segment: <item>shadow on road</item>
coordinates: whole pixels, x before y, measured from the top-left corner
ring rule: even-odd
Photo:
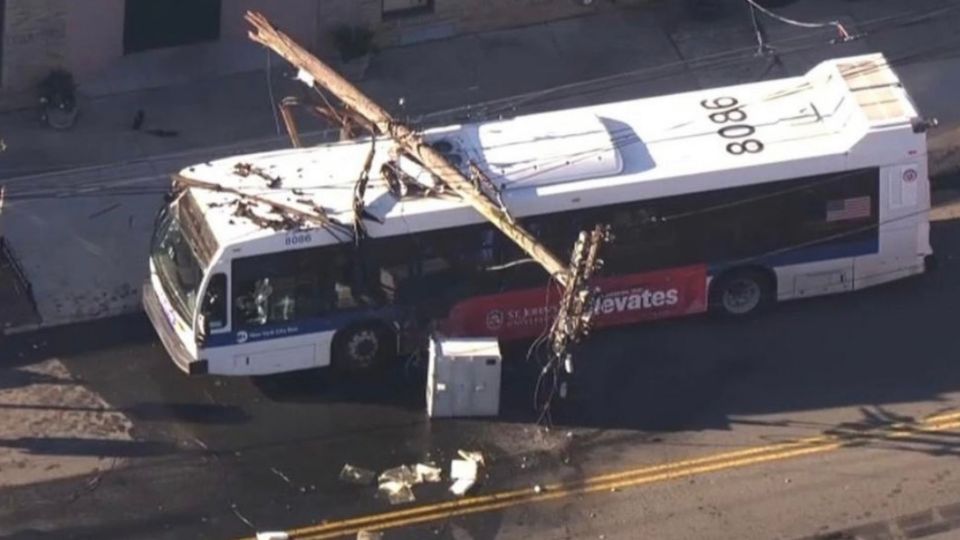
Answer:
[[[52,328],[37,332],[4,336],[0,335],[0,369],[21,367],[54,357],[66,357],[86,354],[127,344],[141,343],[155,338],[152,330],[144,315],[118,317],[87,323]],[[0,372],[0,381],[6,376]]]
[[[95,407],[53,404],[30,404],[0,403],[0,410],[29,410],[98,413],[119,412],[127,415],[135,420],[158,421],[174,421],[198,424],[240,424],[250,421],[250,415],[241,408],[236,406],[209,404],[173,403],[140,403],[124,408]]]
[[[63,378],[48,374],[34,372],[18,368],[8,369],[0,368],[0,391],[39,384],[56,385],[72,385],[77,382],[68,378]]]
[[[882,405],[933,400],[960,389],[956,308],[960,303],[960,220],[934,223],[935,248],[940,256],[939,268],[932,273],[860,292],[782,304],[765,316],[750,321],[720,321],[706,317],[597,332],[578,359],[570,400],[558,401],[552,418],[561,425],[648,431],[668,431],[698,429],[729,429],[741,416],[788,413],[860,405],[865,410],[882,410]],[[537,371],[528,368],[506,380],[503,400],[507,418],[525,422],[531,417],[518,411],[530,410]]]
[[[99,538],[103,539],[110,538],[118,539],[129,538],[149,538],[158,536],[160,531],[165,531],[175,527],[186,527],[190,529],[196,529],[196,524],[201,523],[202,513],[174,513],[166,512],[161,515],[145,516],[140,516],[134,519],[110,521],[106,520],[99,522],[93,526],[77,525],[47,529],[33,528],[17,530],[0,536],[4,540],[47,540]]]
[[[138,403],[120,410],[135,420],[158,421],[176,421],[199,424],[242,424],[250,421],[250,416],[243,408],[230,405],[195,403]]]
[[[326,403],[352,403],[388,405],[404,409],[412,409],[423,410],[425,403],[424,387],[426,375],[424,366],[398,365],[375,376],[355,377],[342,376],[326,369],[321,369],[259,377],[255,377],[251,381],[254,387],[269,401],[279,403],[321,404]]]
[[[153,441],[139,441],[104,439],[94,439],[70,437],[21,437],[13,439],[0,439],[0,447],[4,447],[22,450],[30,454],[42,455],[107,457],[127,458],[160,456],[174,453],[178,450],[175,445],[169,443]]]

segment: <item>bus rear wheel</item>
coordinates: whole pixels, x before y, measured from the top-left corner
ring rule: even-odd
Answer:
[[[735,318],[744,317],[758,313],[770,305],[774,299],[774,283],[772,278],[763,271],[756,269],[744,269],[732,271],[722,275],[711,285],[710,296],[710,304],[713,309],[724,316]]]
[[[383,368],[392,356],[396,355],[396,346],[392,339],[392,332],[381,324],[370,324],[348,328],[338,333],[333,344],[332,366],[338,372],[350,374],[368,373]]]

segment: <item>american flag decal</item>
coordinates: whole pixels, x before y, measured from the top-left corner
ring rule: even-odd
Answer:
[[[828,201],[826,209],[826,221],[829,222],[867,218],[871,216],[871,196],[861,196],[852,198]]]

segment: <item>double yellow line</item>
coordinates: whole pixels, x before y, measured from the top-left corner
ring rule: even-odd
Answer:
[[[599,492],[605,492],[659,482],[819,453],[873,441],[921,435],[928,432],[944,431],[960,427],[960,411],[926,418],[921,422],[888,424],[870,429],[850,430],[675,462],[601,475],[574,482],[547,485],[539,489],[527,488],[415,507],[408,509],[336,521],[287,531],[291,539],[304,540],[323,540],[353,535],[362,530],[377,531],[422,524],[458,516],[493,511],[509,507]]]

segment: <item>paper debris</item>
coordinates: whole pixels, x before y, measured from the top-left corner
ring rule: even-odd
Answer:
[[[256,537],[257,540],[288,540],[289,536],[287,532],[274,531],[272,532],[257,532]]]
[[[478,451],[472,451],[458,450],[458,455],[465,460],[473,461],[480,465],[485,465],[484,457],[482,453]]]
[[[339,476],[341,481],[363,485],[369,485],[373,483],[375,478],[375,473],[369,470],[353,466],[349,464],[345,464]]]
[[[357,533],[356,540],[382,540],[383,536],[383,533],[378,531],[370,531],[362,530]]]
[[[419,463],[415,465],[415,471],[420,482],[440,482],[442,472],[440,468],[431,465]]]
[[[409,484],[397,481],[386,481],[380,483],[379,490],[387,495],[388,499],[391,504],[398,504],[410,502],[414,502],[415,498],[412,490]]]
[[[478,466],[476,461],[455,459],[451,461],[451,470],[450,477],[455,480],[463,478],[476,478],[478,471]]]
[[[414,468],[407,465],[400,465],[402,466],[392,468],[385,471],[379,475],[378,480],[381,485],[386,482],[397,482],[409,485],[413,485],[420,482],[418,475]]]
[[[463,496],[475,484],[478,472],[478,462],[471,459],[455,459],[451,461],[451,469],[450,476],[454,481],[450,488],[451,492],[458,496]]]
[[[450,490],[452,493],[458,496],[463,496],[472,488],[475,483],[475,479],[466,478],[462,478],[457,480],[451,485]]]

